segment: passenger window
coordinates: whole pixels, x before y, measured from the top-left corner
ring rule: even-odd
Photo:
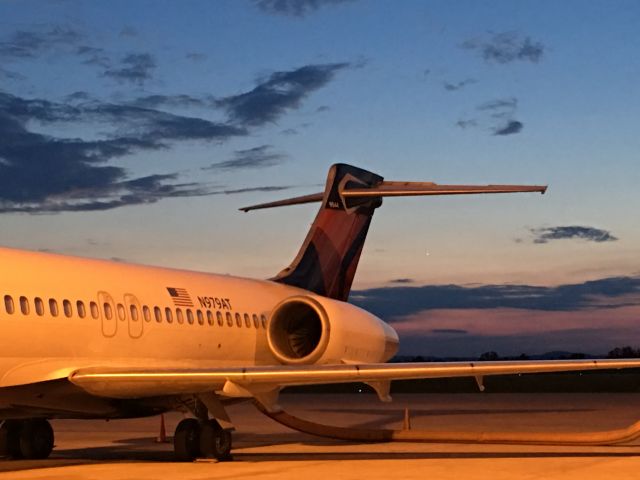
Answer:
[[[156,322],[160,323],[162,320],[162,315],[161,310],[158,306],[154,307],[154,313],[156,321]]]
[[[240,314],[236,312],[235,317],[237,327],[242,327],[242,319]]]
[[[15,310],[14,305],[13,298],[9,295],[5,295],[4,300],[6,313],[11,314],[13,314]]]
[[[233,321],[232,314],[229,312],[226,313],[226,317],[227,325],[230,327],[234,326],[233,325]]]
[[[221,312],[219,311],[217,311],[216,314],[217,322],[219,326],[223,326],[223,316]]]
[[[267,328],[267,319],[265,315],[264,314],[260,316],[261,320],[262,328],[265,329]]]
[[[193,313],[191,309],[187,309],[186,311],[187,315],[187,320],[189,324],[193,324],[194,322],[194,317]]]
[[[121,321],[124,321],[126,318],[126,311],[124,305],[119,303],[117,306],[118,316]]]
[[[81,301],[77,301],[76,304],[78,315],[81,318],[85,318],[86,316],[86,312],[84,303]]]
[[[28,315],[30,310],[29,307],[29,303],[27,298],[23,296],[21,296],[19,300],[20,301],[20,305],[21,313],[24,315]]]
[[[144,319],[146,322],[150,322],[151,320],[151,313],[149,307],[145,305],[142,310]]]
[[[196,314],[198,321],[199,324],[202,325],[204,324],[204,316],[202,311],[197,309]]]
[[[58,311],[58,305],[56,300],[54,299],[49,299],[49,307],[50,313],[53,317],[57,317],[59,312]]]
[[[63,299],[63,310],[66,317],[71,317],[73,312],[72,311],[72,307],[70,301],[65,299],[64,301]]]
[[[259,319],[257,315],[255,314],[252,315],[254,327],[257,329],[259,328]]]
[[[176,309],[176,314],[177,322],[180,324],[182,324],[184,320],[182,310],[179,308]]]
[[[248,328],[252,327],[251,326],[251,322],[250,317],[249,315],[245,313],[244,316],[245,326]]]
[[[44,314],[44,305],[43,301],[40,297],[36,297],[34,300],[35,309],[38,316],[43,316]]]
[[[98,319],[99,317],[99,313],[98,306],[96,302],[91,301],[90,304],[90,309],[91,315],[93,319]]]
[[[208,311],[206,312],[208,324],[213,327],[214,321],[213,315],[211,311]]]
[[[106,302],[103,304],[103,308],[105,317],[107,320],[111,320],[113,317],[113,313],[112,308],[110,303]]]
[[[165,316],[168,323],[172,323],[173,321],[173,314],[171,309],[167,307],[166,309],[165,307]]]
[[[132,321],[138,321],[138,310],[136,305],[130,305],[130,313]]]

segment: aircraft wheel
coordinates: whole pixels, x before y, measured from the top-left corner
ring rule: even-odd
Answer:
[[[200,437],[200,441],[199,445],[201,454],[205,457],[211,458],[215,458],[220,461],[228,461],[232,459],[230,454],[232,443],[231,433],[223,429],[214,418],[205,422],[201,426]]]
[[[23,422],[19,420],[5,420],[0,427],[0,456],[16,459],[22,458],[22,454],[20,448],[20,433]]]
[[[198,420],[189,418],[191,419],[183,419],[176,428],[174,436],[174,452],[177,460],[180,461],[187,462],[195,460],[200,455],[200,425]]]
[[[44,459],[49,456],[54,446],[54,435],[53,430],[49,422],[45,419],[33,419],[22,422],[22,427],[19,433],[19,449],[23,458],[30,459]]]

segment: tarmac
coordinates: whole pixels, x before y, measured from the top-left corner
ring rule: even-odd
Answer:
[[[132,420],[102,421],[59,420],[52,422],[56,435],[56,447],[49,460],[21,461],[0,460],[0,479],[94,480],[169,479],[288,479],[305,480],[333,478],[342,479],[492,479],[605,479],[636,478],[640,469],[640,443],[619,446],[579,447],[422,443],[348,443],[319,438],[292,431],[263,416],[249,402],[228,407],[235,426],[232,463],[204,460],[188,463],[174,463],[171,443],[156,443],[160,425],[159,417]],[[303,418],[335,425],[363,428],[402,428],[405,408],[409,409],[412,427],[459,431],[587,431],[620,428],[638,420],[639,394],[412,394],[396,395],[392,404],[381,404],[374,395],[362,393],[358,395],[302,394],[283,394],[281,403],[286,410]],[[166,428],[169,438],[183,415],[167,414]]]

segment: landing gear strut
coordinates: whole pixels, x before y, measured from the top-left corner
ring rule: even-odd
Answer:
[[[53,430],[49,422],[45,419],[29,419],[27,420],[5,420],[0,427],[0,456],[3,456],[15,459],[23,458],[28,459],[46,459],[50,454],[54,445],[54,435]]]
[[[231,460],[231,433],[227,430],[223,429],[219,423],[213,419],[202,421],[190,418],[191,419],[183,419],[178,425],[175,431],[174,438],[174,450],[177,460],[186,462],[194,460],[199,457],[214,458],[220,461],[226,461]]]

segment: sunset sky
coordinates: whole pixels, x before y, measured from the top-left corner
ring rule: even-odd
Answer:
[[[566,350],[600,354],[620,345],[640,346],[640,73],[640,4],[636,1],[434,1],[314,0],[142,1],[0,0],[0,245],[262,278],[275,274],[293,259],[318,206],[308,205],[242,214],[238,207],[320,191],[330,163],[344,162],[367,168],[391,180],[423,180],[441,183],[516,183],[549,184],[547,194],[390,199],[376,212],[355,282],[352,300],[392,323],[401,335],[401,353],[470,357],[492,349],[504,355]]]

